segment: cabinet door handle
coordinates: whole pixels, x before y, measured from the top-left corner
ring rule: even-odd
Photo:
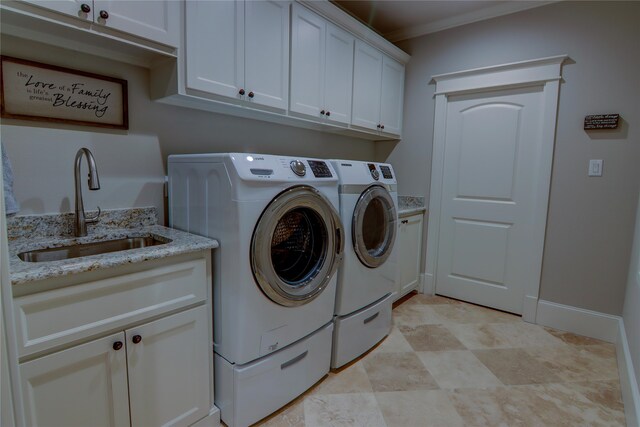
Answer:
[[[137,344],[141,342],[142,341],[142,337],[139,335],[134,335],[132,338],[132,342],[135,344]]]
[[[407,224],[408,222],[408,220],[401,220],[402,225],[403,224]]]
[[[249,98],[253,98],[254,96],[254,92],[250,91],[248,95]]]
[[[381,126],[379,123],[377,126],[378,129],[382,127]]]
[[[323,115],[325,115],[325,110],[321,110],[320,114]]]
[[[109,18],[109,15],[107,11],[106,10],[102,10],[99,12],[100,18],[101,18],[105,20]]]
[[[331,116],[330,115],[330,111],[327,111],[326,114],[327,117]]]
[[[243,95],[241,96],[245,95],[245,91],[242,87],[239,91],[239,95]]]
[[[120,341],[116,341],[115,343],[114,341],[112,348],[116,351],[122,349],[123,345],[124,344]]]
[[[385,128],[384,125],[381,125],[380,128],[383,129]]]
[[[91,12],[91,8],[88,4],[84,3],[83,3],[80,8],[83,13],[87,13]]]

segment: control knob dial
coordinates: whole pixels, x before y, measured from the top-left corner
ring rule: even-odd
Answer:
[[[290,162],[290,164],[291,170],[298,176],[303,177],[301,176],[305,176],[306,172],[306,167],[302,161],[298,160],[294,160]]]

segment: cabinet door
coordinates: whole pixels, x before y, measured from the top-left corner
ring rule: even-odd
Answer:
[[[284,110],[288,108],[289,64],[289,18],[290,2],[264,1],[245,1],[245,89],[248,94],[253,92],[254,96],[246,98],[249,102]]]
[[[210,387],[211,377],[210,355],[212,340],[207,331],[208,327],[206,306],[200,306],[126,331],[131,413],[131,425],[144,427],[179,425],[190,425],[208,415],[211,404]]]
[[[82,19],[89,21],[93,21],[93,5],[92,0],[22,0],[23,2],[32,4],[36,6],[51,10],[60,13]],[[87,13],[82,12],[81,7],[82,3],[89,6],[91,10]]]
[[[324,103],[325,44],[326,22],[323,18],[295,3],[292,8],[291,41],[291,96],[290,111],[321,119],[320,111],[325,109]]]
[[[186,84],[188,88],[202,91],[231,98],[241,99],[239,92],[244,85],[244,3],[239,1],[187,1],[185,5],[186,11]]]
[[[180,35],[179,30],[180,25],[179,21],[180,7],[179,2],[167,0],[163,1],[157,0],[135,1],[107,0],[94,0],[94,20],[99,24],[138,36],[156,42],[178,48]],[[108,19],[101,18],[101,11],[108,13]]]
[[[416,215],[400,219],[399,244],[399,264],[400,276],[398,293],[397,298],[401,297],[418,286],[419,280],[421,256],[422,226],[422,215]]]
[[[118,341],[124,344],[124,332],[116,334],[20,364],[20,370],[25,411],[26,424],[30,426],[100,427],[105,426],[115,427],[129,425],[129,406],[127,384],[126,350],[124,345],[118,350],[114,350],[113,344]]]
[[[382,131],[386,133],[397,135],[401,135],[403,112],[404,76],[405,69],[403,65],[388,57],[384,56],[383,59],[380,109],[380,122],[383,127]]]
[[[325,77],[324,92],[324,108],[331,113],[326,118],[331,121],[347,124],[351,122],[352,89],[353,85],[354,37],[345,31],[331,24],[327,24],[326,39],[326,55],[324,77]]]
[[[353,95],[352,123],[353,125],[374,130],[378,130],[380,114],[381,83],[383,54],[378,50],[359,40],[356,40],[355,47],[354,62]]]

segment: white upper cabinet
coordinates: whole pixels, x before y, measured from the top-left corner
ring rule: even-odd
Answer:
[[[164,1],[154,0],[138,1],[104,0],[93,0],[94,21],[98,24],[132,34],[153,41],[174,47],[179,46],[180,36],[178,17],[180,13],[180,2],[168,0]]]
[[[244,83],[244,4],[240,2],[228,1],[188,1],[186,5],[186,20],[187,24],[186,39],[186,65],[187,75],[186,84],[189,88],[228,97],[241,98],[239,92]]]
[[[402,123],[403,95],[404,87],[404,66],[388,57],[364,42],[357,39],[355,49],[353,88],[353,98],[352,125],[388,134],[400,135]]]
[[[180,8],[180,2],[168,0],[127,1],[105,0],[22,0],[23,2],[96,24],[100,27],[107,27],[172,47],[178,47],[180,40],[179,20]]]
[[[353,94],[352,124],[358,126],[378,131],[380,123],[380,106],[383,54],[364,42],[357,40],[355,47]]]
[[[93,21],[93,0],[22,0],[23,2],[28,3],[63,14],[90,21]]]
[[[353,67],[353,55],[354,37],[298,4],[294,4],[292,10],[291,32],[292,36],[291,67],[291,111],[297,113],[328,121],[346,124],[350,123]]]
[[[380,111],[381,132],[399,135],[401,134],[403,114],[404,76],[405,70],[405,66],[386,56],[383,56],[382,79]]]
[[[288,107],[289,58],[289,2],[269,1],[187,1],[186,6],[186,47],[187,75],[186,84],[188,88],[231,99],[244,104],[249,103],[284,110]]]

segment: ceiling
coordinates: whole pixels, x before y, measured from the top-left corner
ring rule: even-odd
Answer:
[[[330,0],[335,4],[393,42],[415,37],[458,26],[552,3],[554,1],[525,0],[358,0]]]

